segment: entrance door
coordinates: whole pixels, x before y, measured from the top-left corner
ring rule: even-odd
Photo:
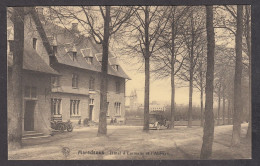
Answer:
[[[90,105],[89,110],[89,120],[92,121],[92,114],[94,105]]]
[[[33,131],[34,129],[34,115],[35,105],[35,101],[26,101],[25,106],[24,122],[24,130],[27,131]]]

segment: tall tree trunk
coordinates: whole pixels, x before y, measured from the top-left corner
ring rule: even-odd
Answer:
[[[241,89],[242,69],[242,43],[243,23],[243,6],[241,5],[237,5],[237,27],[235,39],[236,46],[236,59],[235,70],[234,89],[234,105],[233,130],[231,143],[233,147],[240,144],[241,124],[242,103],[241,93]]]
[[[217,124],[218,125],[220,125],[220,109],[221,99],[220,92],[220,88],[219,86],[218,95],[218,115],[217,119],[218,117]]]
[[[200,79],[201,83],[201,86],[200,84],[201,90],[200,89],[201,93],[200,96],[201,104],[201,122],[200,126],[203,127],[204,123],[204,119],[203,106],[203,91],[204,89],[202,83],[202,73],[201,76],[201,81]]]
[[[251,138],[252,133],[251,122],[252,122],[251,119],[251,113],[252,109],[251,102],[251,91],[252,93],[251,88],[251,36],[250,29],[251,31],[250,20],[250,14],[249,10],[250,6],[248,4],[246,7],[245,5],[246,13],[246,27],[247,27],[246,31],[247,35],[246,35],[247,37],[246,38],[248,51],[249,61],[249,123],[246,137],[249,138]]]
[[[190,74],[189,83],[189,102],[188,119],[188,126],[186,127],[192,127],[192,103],[193,87],[193,82],[194,66],[194,36],[195,38],[194,30],[193,17],[193,13],[192,11],[191,20],[191,36],[192,34],[191,44],[190,61],[190,68],[189,73],[190,71],[189,76]]]
[[[204,117],[203,106],[204,108],[203,103],[204,102],[203,99],[204,88],[203,85],[203,76],[202,67],[203,51],[202,49],[202,54],[200,64],[199,62],[199,66],[200,72],[199,70],[200,82],[200,93],[201,107],[201,115],[200,119],[201,117],[201,122],[200,126],[203,127],[204,123]]]
[[[149,93],[150,87],[149,89],[150,83],[150,56],[149,45],[150,47],[149,38],[149,15],[148,6],[146,6],[145,9],[145,58],[144,56],[145,62],[145,90],[144,107],[144,125],[143,130],[146,132],[150,131],[149,130]]]
[[[175,73],[174,68],[175,60],[174,56],[175,57],[174,53],[175,49],[174,39],[175,41],[174,32],[174,14],[172,18],[173,20],[171,26],[172,30],[171,28],[172,37],[171,56],[171,123],[170,128],[174,128],[174,123],[175,119],[174,121],[175,115],[175,78],[174,71]]]
[[[173,74],[171,77],[171,124],[170,128],[174,128],[175,116],[175,81],[174,83],[175,79],[175,77]]]
[[[22,121],[23,113],[22,115],[23,110],[23,106],[22,85],[22,73],[23,63],[24,41],[24,8],[22,7],[14,7],[13,15],[14,37],[14,47],[13,58],[12,77],[13,95],[13,108],[12,112],[9,112],[8,117],[10,121],[8,125],[8,150],[20,148],[21,147],[22,131]]]
[[[191,71],[190,74],[189,89],[189,103],[188,118],[188,126],[189,128],[192,127],[192,101],[193,87],[193,71]]]
[[[106,116],[108,107],[107,100],[107,87],[108,79],[107,81],[108,71],[108,60],[109,42],[109,31],[110,13],[110,6],[106,6],[106,13],[104,21],[104,37],[102,43],[103,52],[102,61],[101,83],[100,92],[100,112],[99,117],[98,136],[106,135],[107,133],[107,121]]]
[[[231,110],[230,105],[230,99],[228,99],[228,126],[230,123],[230,114]]]
[[[206,90],[205,88],[206,93],[205,114],[205,123],[203,133],[203,142],[201,150],[200,159],[209,159],[211,156],[212,152],[212,148],[214,137],[214,123],[213,102],[213,92],[214,88],[213,84],[214,80],[214,58],[215,42],[215,38],[213,24],[213,6],[206,6],[206,18],[207,38],[207,62],[206,83]]]
[[[223,126],[225,123],[225,85],[223,85],[222,91],[223,89],[222,93],[223,97],[222,95],[223,99],[223,107],[222,105],[223,112],[222,117],[223,115]]]

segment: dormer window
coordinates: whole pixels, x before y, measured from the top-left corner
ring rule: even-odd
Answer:
[[[102,53],[98,53],[96,54],[95,55],[98,62],[99,60],[99,62],[102,66]]]
[[[72,55],[72,59],[73,61],[77,60],[77,50],[75,46],[75,44],[70,51],[71,51]]]
[[[93,62],[93,54],[91,48],[85,48],[87,49],[83,49],[79,50],[81,51],[81,53],[85,59],[87,63],[92,64]]]
[[[36,49],[37,38],[33,38],[33,49],[37,50]]]
[[[113,65],[114,70],[118,71],[119,67],[119,65]]]
[[[74,62],[76,60],[77,52],[72,52],[72,58]]]
[[[91,65],[93,62],[93,57],[88,57],[88,61]]]
[[[85,57],[85,59],[89,64],[93,64],[93,57]]]

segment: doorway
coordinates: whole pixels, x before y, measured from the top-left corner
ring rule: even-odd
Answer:
[[[92,116],[94,105],[89,105],[89,120],[92,121]]]
[[[24,130],[27,131],[33,131],[34,129],[34,116],[36,101],[29,100],[31,101],[26,101],[25,104],[24,122]]]

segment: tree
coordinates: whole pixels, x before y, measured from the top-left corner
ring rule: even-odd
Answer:
[[[176,37],[180,30],[180,19],[182,19],[184,15],[185,15],[189,8],[185,8],[181,11],[179,15],[176,14],[176,8],[178,7],[172,7],[172,10],[174,10],[170,13],[172,14],[171,27],[171,48],[170,46],[171,52],[170,64],[171,72],[171,123],[170,128],[174,128],[175,109],[175,75],[177,74],[181,67],[185,58],[185,56],[183,56],[179,66],[176,70],[175,68],[175,64],[177,60],[177,57],[178,49],[176,53],[175,51],[175,41]],[[186,22],[181,22],[184,23]],[[178,16],[175,16],[176,15]]]
[[[186,56],[185,53],[183,56],[184,50],[183,52],[182,47],[184,43],[183,39],[181,37],[182,31],[182,27],[188,19],[187,15],[190,7],[184,7],[172,6],[169,13],[170,19],[168,23],[169,23],[161,36],[160,43],[162,45],[160,50],[160,54],[155,56],[154,59],[154,68],[151,72],[155,75],[156,79],[162,79],[170,76],[171,78],[171,119],[170,117],[171,123],[170,128],[174,128],[175,110],[175,77],[180,70],[182,66],[184,60]]]
[[[102,61],[101,77],[100,94],[100,111],[99,118],[98,135],[105,135],[107,134],[107,130],[106,117],[108,107],[107,100],[107,87],[108,79],[107,81],[108,69],[108,63],[109,43],[109,33],[110,11],[110,6],[106,6],[105,9],[105,14],[103,14],[104,24],[104,33],[103,38],[101,41],[103,50]],[[96,32],[93,30],[91,30],[92,34],[93,34]],[[89,15],[85,12],[87,19]],[[91,25],[90,21],[88,19],[89,25]],[[103,11],[101,7],[101,12]],[[85,11],[84,7],[83,9]]]
[[[234,87],[234,106],[233,125],[233,130],[231,144],[234,146],[240,144],[241,124],[242,101],[241,94],[241,89],[242,69],[242,45],[243,25],[243,6],[241,5],[237,5],[237,14],[236,19],[237,23],[237,27],[235,39],[236,61],[235,68]]]
[[[102,65],[101,70],[100,101],[100,110],[99,119],[98,136],[105,135],[107,134],[107,125],[106,116],[108,104],[107,101],[107,87],[108,79],[107,81],[108,73],[108,59],[110,39],[119,31],[124,28],[124,25],[128,19],[132,16],[134,12],[133,7],[129,7],[117,6],[113,7],[109,6],[101,7],[103,6],[91,6],[69,7],[54,7],[50,8],[51,12],[57,17],[53,19],[58,19],[59,23],[62,23],[66,28],[66,23],[70,23],[73,19],[80,23],[86,34],[90,35],[95,42],[102,45]]]
[[[203,142],[201,150],[200,159],[209,159],[211,156],[212,152],[212,148],[214,137],[214,123],[213,102],[213,93],[214,85],[213,87],[214,77],[214,58],[215,42],[215,38],[213,24],[213,6],[206,6],[206,19],[207,39],[207,62],[206,83],[206,87],[205,91],[206,91],[205,112],[205,123],[203,133]]]
[[[184,30],[183,36],[187,51],[188,55],[184,64],[183,65],[182,72],[180,72],[179,76],[182,80],[190,82],[189,83],[189,100],[188,121],[188,126],[186,127],[191,127],[192,125],[192,100],[193,90],[194,82],[193,84],[194,79],[194,75],[196,71],[195,69],[198,61],[199,57],[202,53],[204,42],[204,36],[203,34],[205,30],[205,26],[204,28],[205,23],[201,12],[199,11],[200,7],[193,7],[189,16],[190,17],[189,22],[190,23],[185,25]]]
[[[245,6],[245,14],[246,18],[245,23],[245,29],[246,33],[244,33],[245,35],[247,48],[249,60],[249,64],[248,69],[249,67],[248,73],[249,71],[249,123],[246,137],[249,138],[251,138],[252,133],[252,129],[251,124],[252,126],[251,122],[252,124],[251,117],[251,111],[252,107],[250,103],[251,103],[251,24],[250,26],[251,19],[250,15],[251,11],[249,4],[248,6]]]
[[[141,55],[141,60],[144,61],[145,83],[144,111],[144,125],[143,130],[148,133],[149,129],[149,101],[150,79],[150,59],[156,52],[157,54],[159,49],[158,46],[159,40],[167,24],[169,17],[167,14],[169,11],[169,7],[153,6],[141,6],[136,8],[134,16],[128,22],[129,28],[128,26],[128,31],[124,33],[124,37],[126,38],[125,45],[124,49],[128,51],[128,57],[129,59],[129,54],[134,56]]]
[[[218,90],[215,90],[216,95],[217,93],[218,99],[218,104],[217,119],[217,125],[220,125],[220,112],[221,98],[221,83],[218,79],[215,85],[215,88]]]
[[[251,41],[250,21],[250,6],[245,6],[246,11],[244,15],[242,10],[242,17],[240,21],[238,21],[238,12],[235,6],[221,6],[219,7],[222,11],[222,13],[229,13],[231,17],[226,17],[226,19],[220,19],[222,23],[222,25],[217,27],[220,28],[224,28],[230,32],[235,36],[235,45],[236,54],[239,52],[240,48],[238,47],[242,47],[241,50],[242,50],[241,54],[242,64],[241,69],[242,67],[241,73],[242,71],[248,69],[249,84],[249,88],[250,90],[251,82],[251,77],[250,73],[251,67]],[[236,65],[238,64],[238,66],[236,66],[235,70],[236,79],[238,79],[239,75],[240,75],[240,71],[237,71],[237,69],[240,70],[240,64],[239,59],[241,58],[238,58],[238,63],[237,62],[237,54],[236,57]],[[241,113],[242,109],[241,107],[241,110],[235,110],[234,104],[235,106],[238,101],[236,100],[240,100],[242,103],[242,99],[232,99],[233,97],[229,99],[234,102],[230,108]],[[242,30],[242,36],[241,46],[236,45],[241,42],[238,42],[241,35],[236,33],[240,32],[241,30],[238,30],[239,25]],[[237,81],[234,81],[234,88],[233,96],[235,96],[235,94],[236,88],[240,87],[241,83],[235,83]],[[249,106],[249,116],[251,116],[250,114],[251,108],[249,104]],[[250,122],[248,128],[250,130],[251,126]],[[239,125],[235,125],[237,126],[235,130],[237,130]],[[237,98],[243,98],[241,97],[245,94],[241,94],[242,96]],[[244,35],[245,39],[242,39]],[[251,100],[250,96],[248,100]],[[233,115],[237,114],[238,113],[234,113]],[[233,117],[234,121],[235,117]],[[242,74],[241,74],[242,76],[244,78]],[[243,6],[242,9],[243,11]],[[239,18],[240,20],[240,15]],[[246,55],[248,56],[243,56]]]
[[[13,11],[12,13],[11,20],[13,21],[14,31],[14,49],[13,56],[12,77],[12,84],[13,94],[12,94],[14,99],[13,102],[13,108],[12,113],[8,115],[11,116],[10,123],[9,121],[8,128],[8,148],[11,149],[21,148],[22,134],[22,121],[23,113],[22,115],[23,109],[22,111],[23,106],[22,87],[22,73],[23,63],[24,41],[24,17],[25,13],[23,7],[13,7]]]
[[[94,24],[98,20],[94,20],[93,16],[89,13],[92,12],[85,7],[81,7],[86,17],[87,22],[86,20],[87,25],[89,25],[90,29],[90,31],[89,31],[91,35],[98,44],[102,44],[102,48],[103,53],[102,58],[101,81],[100,90],[100,109],[99,120],[98,135],[106,135],[107,133],[107,125],[106,116],[108,107],[107,100],[107,87],[108,79],[107,81],[108,69],[108,65],[109,43],[109,38],[121,28],[124,23],[128,20],[133,13],[132,11],[132,7],[125,11],[122,10],[122,8],[112,12],[112,17],[110,11],[111,7],[109,6],[105,6],[104,9],[100,6],[99,8],[104,22],[103,29],[104,30],[103,35],[100,33],[99,29],[95,29]]]
[[[234,55],[234,50],[233,48],[229,48],[228,49],[226,45],[218,45],[216,46],[215,57],[215,78],[214,83],[215,81],[214,91],[217,96],[218,100],[218,106],[217,121],[217,125],[221,124],[220,123],[220,115],[221,107],[222,109],[222,124],[224,124],[225,114],[225,108],[226,100],[231,101],[233,97],[233,80],[234,60],[235,60]],[[229,106],[228,115],[230,115],[230,112],[229,112],[231,108]],[[222,108],[221,106],[221,99],[222,100]]]
[[[199,59],[199,64],[196,70],[197,70],[197,71],[194,76],[194,80],[195,82],[194,86],[200,91],[200,98],[201,112],[200,119],[201,121],[200,126],[203,127],[204,123],[204,115],[203,100],[205,84],[206,72],[206,62],[204,54],[204,48],[201,49],[203,49]]]

